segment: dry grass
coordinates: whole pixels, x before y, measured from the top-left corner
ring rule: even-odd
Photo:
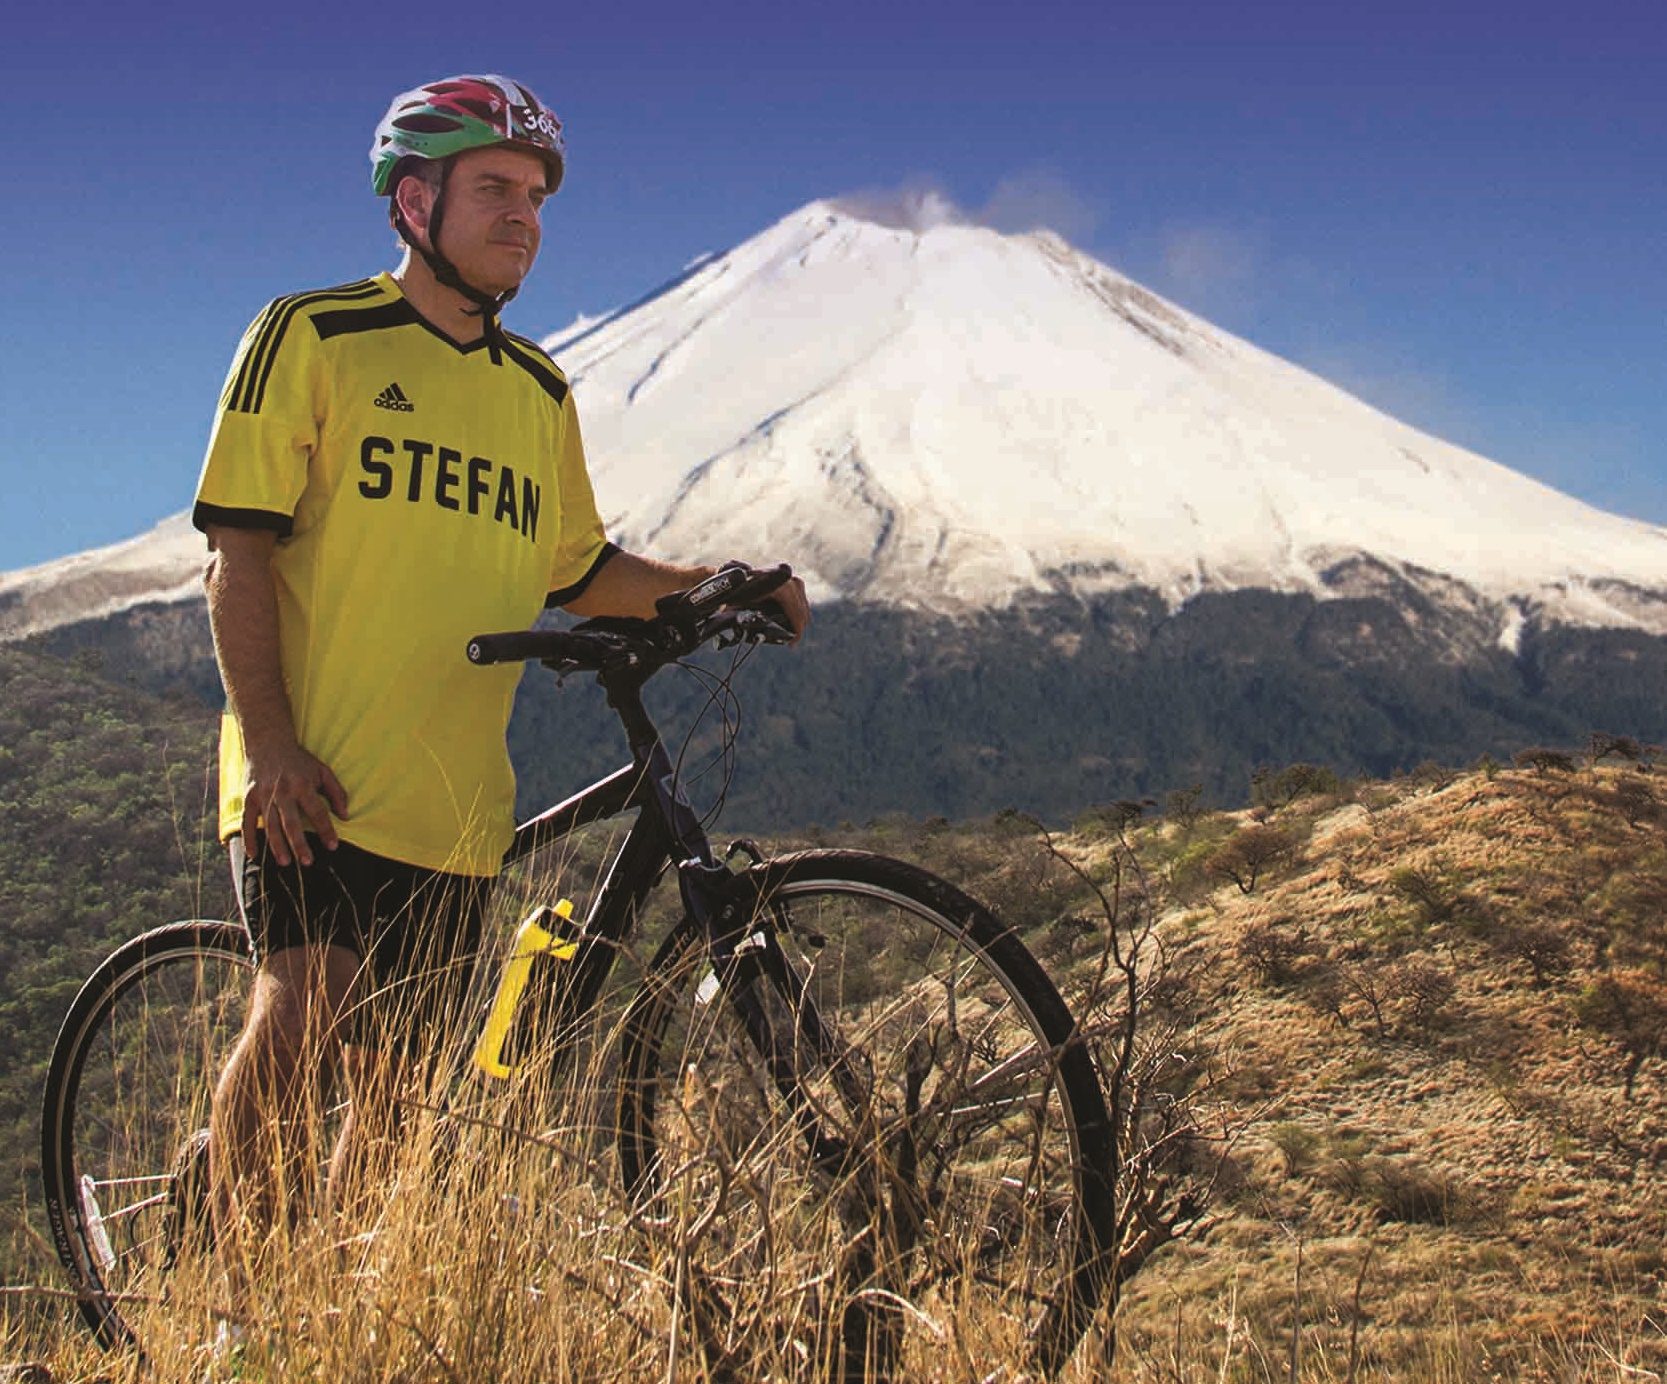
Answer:
[[[1243,1125],[1237,1156],[1245,1177],[1208,1235],[1157,1256],[1123,1300],[1117,1380],[1649,1381],[1667,1374],[1667,1097],[1661,1029],[1629,1084],[1627,1044],[1589,1019],[1582,997],[1607,970],[1623,964],[1667,995],[1667,928],[1655,902],[1667,868],[1667,841],[1653,818],[1637,812],[1640,784],[1653,800],[1655,778],[1611,767],[1568,774],[1489,772],[1366,785],[1341,797],[1298,799],[1271,820],[1304,843],[1249,894],[1225,883],[1172,910],[1164,925],[1178,957],[1208,957],[1213,984],[1199,1029],[1231,1060],[1227,1119]],[[1157,876],[1182,853],[1173,825],[1138,832],[1134,847]],[[1270,933],[1295,943],[1272,970],[1256,940]]]
[[[1628,1039],[1591,1007],[1600,978],[1617,971],[1662,985],[1667,963],[1667,840],[1651,814],[1655,777],[1607,767],[1570,774],[1521,770],[1435,775],[1299,798],[1261,816],[1293,842],[1249,890],[1203,869],[1248,817],[1137,825],[1126,833],[1158,908],[1168,967],[1190,978],[1188,1049],[1213,1054],[1203,1118],[1234,1136],[1206,1232],[1161,1248],[1124,1290],[1110,1365],[1079,1356],[1074,1377],[1152,1384],[1363,1384],[1390,1381],[1634,1384],[1667,1377],[1667,1100],[1661,1048],[1629,1060]],[[827,1240],[777,1244],[756,1282],[722,1289],[721,1311],[692,1266],[712,1201],[712,1180],[691,1179],[650,1215],[623,1197],[592,1085],[567,1079],[534,1102],[552,1114],[527,1137],[504,1138],[491,1124],[521,1124],[524,1107],[472,1110],[484,1124],[413,1119],[376,1222],[359,1230],[310,1219],[294,1231],[260,1287],[270,1355],[255,1354],[247,1377],[276,1380],[792,1380],[815,1377],[825,1317]],[[980,894],[1010,893],[1063,989],[1080,994],[1099,951],[1094,930],[1042,919],[1086,915],[1083,899],[1017,854],[1011,829],[988,838],[935,824],[881,849],[925,856]],[[914,1353],[899,1378],[951,1381],[1017,1380],[1004,1313],[942,1293],[909,1309]],[[198,1379],[219,1287],[210,1273],[185,1271],[143,1321],[159,1379]],[[12,1315],[6,1358],[45,1358],[57,1381],[134,1378],[132,1360],[101,1354],[61,1319]],[[1118,847],[1102,821],[1060,843],[1093,874]]]

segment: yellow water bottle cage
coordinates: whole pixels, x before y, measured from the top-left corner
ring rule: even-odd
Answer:
[[[501,1061],[502,1048],[512,1023],[516,1007],[528,981],[535,956],[546,954],[560,961],[570,960],[577,952],[577,943],[563,940],[541,925],[539,919],[553,911],[541,906],[527,917],[518,928],[511,954],[502,973],[486,1024],[473,1052],[473,1063],[479,1070],[493,1077],[508,1078],[516,1070]],[[563,898],[554,906],[553,913],[564,920],[572,920],[573,903]]]

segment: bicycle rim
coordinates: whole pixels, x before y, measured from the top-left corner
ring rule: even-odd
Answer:
[[[82,1314],[107,1347],[137,1343],[133,1322],[146,1305],[163,1300],[184,1255],[202,1260],[210,1247],[206,1203],[206,1136],[212,1087],[242,1029],[253,973],[245,934],[225,923],[191,922],[161,927],[122,947],[99,967],[74,1000],[56,1042],[44,1095],[41,1172],[55,1246],[80,1293]]]
[[[1099,1271],[1111,1222],[1105,1108],[1091,1064],[1051,983],[1016,939],[966,896],[912,866],[849,852],[814,852],[759,867],[765,907],[750,943],[761,958],[778,941],[787,970],[758,965],[751,987],[797,1077],[790,1096],[722,995],[691,925],[672,935],[626,1029],[621,1148],[622,1170],[639,1193],[680,1225],[696,1319],[708,1307],[708,1351],[729,1354],[769,1340],[775,1369],[799,1359],[807,1377],[920,1378],[953,1338],[968,1343],[974,1358],[1052,1375],[1069,1359],[1104,1287]],[[816,1035],[803,1017],[814,1009],[825,1031]]]

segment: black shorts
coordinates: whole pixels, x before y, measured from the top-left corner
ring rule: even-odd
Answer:
[[[448,1034],[457,1034],[494,880],[440,872],[383,857],[343,842],[332,852],[308,837],[314,859],[310,866],[278,866],[266,849],[251,858],[237,836],[230,843],[234,884],[257,961],[294,946],[338,946],[353,952],[362,962],[360,998],[349,1019],[350,1042],[429,1052]]]

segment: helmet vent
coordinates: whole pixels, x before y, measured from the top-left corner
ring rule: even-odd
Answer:
[[[453,132],[464,128],[459,120],[431,113],[423,112],[394,118],[392,124],[398,129],[405,132],[417,134],[437,134]]]

